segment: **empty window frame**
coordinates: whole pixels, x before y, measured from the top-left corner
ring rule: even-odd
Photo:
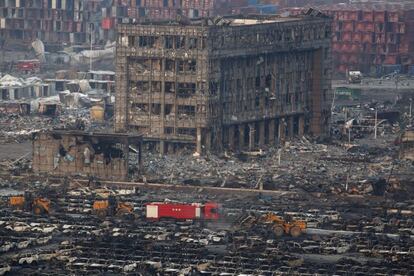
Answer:
[[[179,117],[183,116],[188,117],[194,117],[195,115],[195,106],[189,105],[178,105],[178,109],[177,109]]]
[[[194,128],[178,128],[177,131],[178,134],[181,135],[187,135],[195,137],[196,135],[196,129]]]
[[[178,60],[178,73],[183,74],[188,74],[186,73],[194,74],[196,71],[197,64],[196,60],[192,59],[188,60]]]
[[[153,36],[139,36],[139,47],[147,48],[151,48],[154,47],[155,43],[157,39],[157,37]]]
[[[188,49],[197,49],[198,45],[198,38],[194,37],[189,37],[188,40]]]
[[[151,91],[154,93],[161,92],[161,82],[159,81],[152,81],[151,84]]]
[[[194,83],[178,83],[177,88],[177,96],[183,98],[189,97],[196,93],[196,84]]]

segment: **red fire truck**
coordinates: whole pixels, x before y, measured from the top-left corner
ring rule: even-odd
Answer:
[[[215,220],[219,219],[219,204],[210,202],[202,204],[200,203],[193,203],[189,204],[181,203],[172,203],[155,202],[146,204],[146,219],[152,219],[157,220],[163,218],[172,218],[182,220],[188,220],[192,219],[203,220]]]

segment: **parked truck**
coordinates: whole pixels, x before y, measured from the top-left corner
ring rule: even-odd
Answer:
[[[152,219],[157,220],[163,218],[169,218],[181,220],[218,220],[220,216],[219,213],[220,208],[219,204],[210,202],[202,204],[203,203],[174,203],[156,202],[146,204],[146,219]]]

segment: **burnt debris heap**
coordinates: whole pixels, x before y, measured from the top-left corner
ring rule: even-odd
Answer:
[[[155,141],[163,153],[181,143],[196,145],[196,151],[229,148],[236,150],[253,149],[298,135],[326,135],[329,129],[331,90],[331,51],[330,46],[331,20],[318,14],[299,17],[263,17],[206,19],[181,22],[154,22],[142,24],[123,24],[118,27],[116,62],[116,108],[115,131],[137,131],[143,134],[145,139]]]

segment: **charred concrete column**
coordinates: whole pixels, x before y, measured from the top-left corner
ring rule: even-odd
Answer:
[[[204,129],[204,133],[203,137],[205,140],[204,142],[205,148],[208,152],[209,151],[211,150],[211,144],[212,136],[211,138],[212,133],[210,129]]]
[[[294,116],[290,116],[287,118],[288,132],[288,137],[290,140],[293,136],[294,138]]]
[[[126,130],[128,126],[128,112],[129,108],[128,101],[128,75],[127,73],[129,68],[128,61],[127,57],[121,56],[117,56],[116,63],[116,68],[117,72],[116,77],[116,90],[115,99],[116,97],[115,106],[115,114],[114,119],[115,117],[114,127],[116,132],[122,132]]]
[[[279,136],[279,140],[280,142],[284,142],[286,137],[285,138],[286,130],[286,118],[280,118],[279,123],[279,132],[278,130]]]
[[[161,64],[162,77],[161,86],[161,103],[160,101],[161,106],[160,117],[161,117],[160,126],[160,133],[161,133],[163,138],[165,138],[165,72],[166,60],[164,59],[162,59]],[[150,90],[152,94],[151,82],[150,83]],[[165,148],[164,151],[165,153]]]
[[[302,115],[300,115],[298,119],[298,133],[299,137],[302,137],[304,134],[304,116]]]
[[[164,140],[160,140],[159,148],[160,154],[160,155],[164,155],[165,153],[165,142]]]
[[[255,127],[254,123],[250,123],[248,124],[249,128],[249,149],[250,151],[254,149],[255,143]]]
[[[235,148],[234,140],[235,136],[235,127],[236,126],[232,125],[228,127],[228,138],[229,148],[232,150],[236,149]]]
[[[274,119],[270,119],[268,123],[269,123],[268,128],[269,131],[268,132],[269,138],[268,136],[269,145],[273,145],[275,141],[275,121]]]
[[[310,124],[310,130],[312,134],[316,136],[321,134],[321,118],[322,108],[321,99],[322,89],[321,85],[322,73],[322,64],[323,60],[322,53],[322,49],[319,49],[313,52],[313,69],[312,76],[313,74],[312,89],[312,103],[311,110],[312,112]]]
[[[259,122],[259,146],[262,147],[265,145],[265,120],[263,120]]]
[[[196,144],[196,152],[200,154],[202,153],[202,130],[199,126],[197,129]]]
[[[240,124],[239,126],[238,124],[239,134],[239,150],[242,150],[244,147],[244,124]]]

